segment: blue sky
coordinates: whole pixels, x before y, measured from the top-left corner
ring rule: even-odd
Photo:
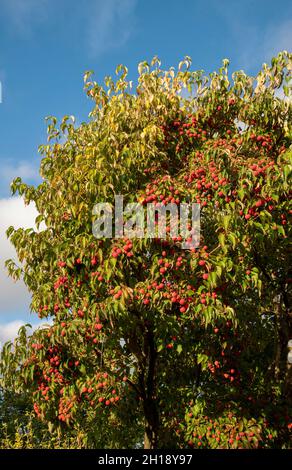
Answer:
[[[90,103],[83,91],[83,71],[90,69],[95,70],[95,79],[100,82],[105,75],[113,74],[117,64],[122,63],[128,66],[131,79],[135,79],[138,62],[151,59],[154,55],[158,55],[166,67],[177,64],[186,55],[192,56],[194,69],[204,69],[209,72],[219,67],[224,57],[231,59],[231,69],[244,69],[251,74],[256,73],[263,62],[267,61],[280,50],[292,50],[292,3],[287,0],[206,0],[202,1],[190,0],[64,0],[0,0],[0,80],[2,87],[2,102],[0,106],[0,171],[1,175],[0,198],[0,341],[7,338],[20,321],[35,321],[29,314],[29,297],[21,285],[16,286],[6,279],[2,266],[3,260],[12,253],[4,238],[4,225],[32,225],[34,216],[33,208],[25,212],[20,200],[10,201],[9,183],[14,176],[22,176],[27,183],[37,183],[39,159],[37,151],[38,145],[46,142],[45,116],[54,115],[59,118],[66,114],[74,114],[79,122],[85,120],[90,110]]]

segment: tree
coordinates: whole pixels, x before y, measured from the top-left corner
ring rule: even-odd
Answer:
[[[286,360],[288,339],[292,337],[292,320],[290,307],[291,261],[289,218],[291,211],[289,179],[291,174],[291,88],[290,84],[291,54],[283,51],[253,79],[240,70],[229,77],[227,59],[218,71],[206,76],[201,71],[191,72],[189,56],[179,64],[179,69],[162,70],[158,58],[140,64],[138,83],[135,94],[124,66],[117,67],[117,81],[107,76],[104,88],[93,81],[91,72],[85,73],[85,90],[95,103],[89,121],[77,126],[65,115],[58,129],[55,117],[49,118],[48,131],[49,144],[40,147],[42,183],[37,187],[25,185],[19,177],[12,183],[12,191],[23,196],[27,204],[34,202],[39,213],[36,222],[46,226],[38,231],[8,228],[8,236],[16,249],[21,266],[7,261],[10,274],[16,278],[22,277],[32,295],[31,309],[43,319],[50,318],[52,322],[12,348],[7,345],[2,355],[2,376],[5,387],[31,391],[36,415],[52,428],[67,429],[89,416],[95,416],[105,437],[114,422],[118,430],[114,435],[115,446],[139,446],[144,439],[144,448],[171,447],[288,447],[291,428],[291,405]],[[125,203],[158,204],[198,202],[201,207],[201,234],[199,247],[184,249],[181,236],[173,237],[168,224],[167,238],[95,238],[92,232],[93,206],[101,201],[113,205],[118,194],[123,194]],[[105,438],[103,447],[113,446],[113,440]]]
[[[86,436],[77,431],[72,430],[62,434],[58,428],[54,432],[50,432],[46,424],[40,421],[35,414],[31,405],[32,397],[24,393],[15,394],[11,391],[0,390],[0,449],[47,448],[77,448],[86,443]]]

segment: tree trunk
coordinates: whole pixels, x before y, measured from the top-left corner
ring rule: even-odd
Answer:
[[[127,345],[132,354],[136,357],[138,365],[138,383],[136,386],[128,380],[137,393],[142,403],[145,423],[144,432],[144,449],[158,449],[158,439],[160,422],[157,395],[157,360],[158,356],[153,328],[153,326],[150,321],[144,320],[140,326],[143,333],[143,340],[140,339],[136,332],[131,332],[128,338]]]
[[[147,325],[147,328],[145,340],[145,351],[147,359],[147,372],[145,378],[145,393],[143,399],[143,403],[145,422],[144,449],[156,449],[158,445],[159,415],[157,404],[156,389],[156,382],[157,352],[155,344],[153,331],[150,325]]]
[[[277,300],[276,313],[276,325],[277,339],[275,358],[275,377],[277,381],[282,380],[287,373],[287,344],[292,334],[292,325],[289,308],[287,301],[286,302],[283,294],[278,296]]]
[[[144,438],[144,449],[157,449],[158,443],[159,418],[157,407],[155,401],[147,398],[144,402],[145,429]]]

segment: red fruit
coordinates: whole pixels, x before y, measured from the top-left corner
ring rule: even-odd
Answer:
[[[98,331],[102,329],[103,325],[101,323],[97,323],[97,325],[96,323],[94,327],[96,331],[97,329]]]
[[[111,401],[110,403],[110,400],[106,400],[105,403],[106,406],[110,405]]]
[[[200,260],[198,264],[201,266],[204,266],[206,263],[206,261],[204,260]]]
[[[207,280],[209,276],[207,273],[204,273],[202,277],[204,280]]]
[[[214,332],[216,335],[219,331],[219,328],[214,328]]]

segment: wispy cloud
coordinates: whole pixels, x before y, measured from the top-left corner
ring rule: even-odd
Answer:
[[[7,20],[10,34],[21,36],[30,37],[36,25],[52,19],[57,9],[61,16],[66,15],[69,30],[75,22],[76,18],[81,19],[82,27],[79,23],[77,34],[79,38],[83,36],[87,53],[94,57],[99,56],[111,50],[122,47],[126,44],[133,33],[136,21],[135,10],[138,0],[75,0],[73,9],[69,6],[71,2],[67,0],[63,2],[59,2],[56,0],[0,0],[0,12]],[[76,29],[71,33],[76,35]],[[60,18],[54,19],[58,22]]]
[[[292,50],[292,31],[291,6],[285,19],[271,21],[272,17],[270,17],[266,21],[264,17],[260,20],[252,14],[254,7],[254,0],[246,0],[246,2],[238,2],[235,13],[234,8],[222,8],[221,2],[214,2],[213,6],[218,16],[218,21],[223,21],[224,27],[229,33],[233,39],[232,44],[227,45],[232,54],[236,56],[237,66],[244,68],[248,71],[252,69],[257,68],[265,62],[269,63],[272,57],[282,50]]]
[[[34,183],[38,181],[40,177],[38,168],[37,161],[34,163],[24,160],[18,162],[8,159],[1,159],[1,184],[0,197],[2,197],[10,194],[10,184],[15,177],[20,177],[27,183]]]
[[[285,50],[292,51],[292,20],[287,20],[282,22],[263,27],[259,30],[254,27],[248,27],[245,40],[242,41],[240,54],[240,58],[246,68],[251,68],[258,64],[260,65],[265,62],[269,63],[272,57],[277,55],[281,51]]]
[[[265,33],[265,39],[263,47],[266,55],[269,57],[271,57],[276,54],[280,51],[285,50],[292,51],[292,20],[290,19],[277,25],[271,26]]]
[[[15,165],[9,162],[7,162],[1,165],[1,177],[7,180],[8,179],[12,178],[12,179],[17,176],[19,176],[24,179],[34,179],[38,178],[38,171],[37,166],[30,163],[31,162],[24,161],[20,161],[15,164]]]
[[[16,34],[24,36],[31,34],[33,25],[41,22],[45,20],[47,16],[47,7],[50,1],[46,0],[1,0],[1,13],[5,15],[13,25],[13,29],[8,28]]]
[[[96,56],[100,55],[110,50],[115,49],[125,45],[133,32],[135,24],[135,12],[136,0],[96,0],[90,13],[89,24],[87,38],[90,54]]]

